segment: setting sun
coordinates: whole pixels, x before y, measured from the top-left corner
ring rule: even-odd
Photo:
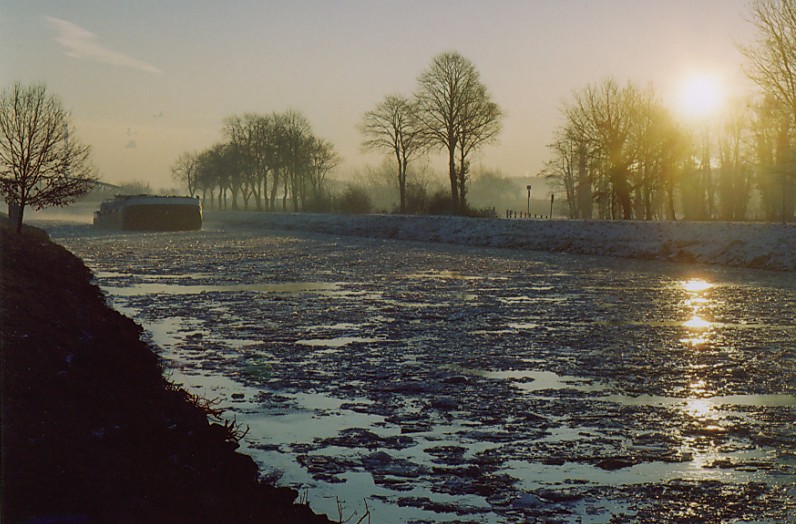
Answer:
[[[677,96],[677,111],[689,119],[701,120],[715,115],[721,108],[724,102],[725,93],[721,81],[717,76],[705,73],[697,73],[684,78],[679,85]]]

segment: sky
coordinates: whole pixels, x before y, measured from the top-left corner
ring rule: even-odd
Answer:
[[[740,96],[752,90],[742,71],[744,60],[737,46],[754,41],[747,0],[237,0],[231,1],[189,0],[0,0],[0,77],[3,89],[15,82],[44,82],[69,110],[81,141],[90,145],[101,179],[110,183],[145,182],[156,188],[174,187],[170,171],[180,153],[201,151],[222,140],[223,119],[236,114],[297,110],[307,117],[316,135],[332,142],[343,160],[336,175],[340,179],[382,162],[382,155],[363,151],[357,126],[365,113],[390,94],[412,95],[420,75],[440,52],[457,51],[473,62],[505,116],[498,143],[483,147],[472,164],[513,177],[537,176],[549,156],[546,146],[561,123],[561,107],[575,92],[609,78],[653,87],[663,102],[676,111],[679,88],[691,74],[708,73],[718,79],[726,96]]]

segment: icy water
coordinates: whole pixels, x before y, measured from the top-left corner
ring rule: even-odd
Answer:
[[[270,476],[299,489],[315,510],[356,521],[368,512],[371,522],[784,522],[796,520],[796,282],[793,274],[437,245],[207,227],[204,231],[184,233],[107,234],[85,225],[51,225],[50,235],[86,261],[113,305],[143,325],[160,351],[171,379],[217,402],[249,432],[241,443]]]

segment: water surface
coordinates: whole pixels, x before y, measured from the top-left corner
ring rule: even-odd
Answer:
[[[337,517],[339,500],[346,514],[371,510],[374,522],[509,522],[534,519],[606,523],[613,516],[644,520],[690,518],[697,503],[704,521],[751,517],[785,521],[794,515],[796,392],[796,278],[791,274],[524,252],[293,234],[273,234],[231,229],[184,233],[100,234],[85,226],[51,227],[51,234],[85,260],[115,307],[141,322],[160,349],[173,380],[220,403],[250,430],[243,445],[269,474],[306,492],[315,509]]]

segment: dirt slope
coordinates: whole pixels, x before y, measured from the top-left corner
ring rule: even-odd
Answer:
[[[140,339],[141,327],[107,307],[99,289],[90,283],[90,271],[68,251],[50,242],[43,231],[28,228],[20,238],[2,224],[0,228],[0,352],[2,372],[2,523],[48,521],[58,516],[57,522],[178,523],[329,522],[311,512],[306,505],[293,505],[297,492],[260,483],[258,469],[250,457],[235,452],[237,445],[224,425],[210,423],[207,412],[183,391],[168,384],[162,377],[158,358]]]

